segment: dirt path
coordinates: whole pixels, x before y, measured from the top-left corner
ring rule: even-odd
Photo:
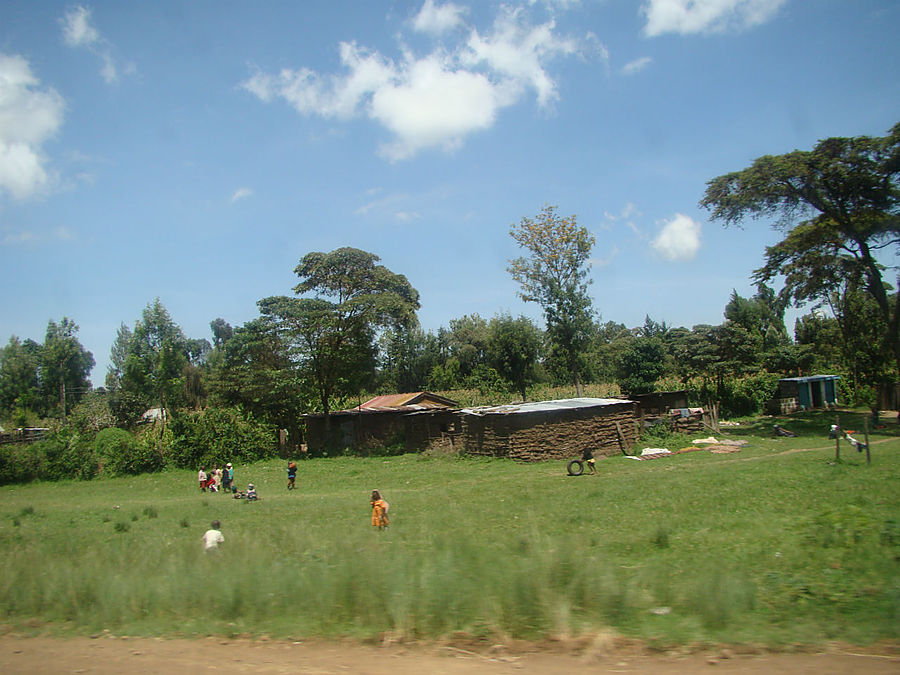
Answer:
[[[726,650],[691,655],[639,653],[633,649],[608,648],[602,640],[573,652],[543,649],[514,653],[499,646],[480,652],[449,646],[372,646],[340,642],[305,642],[249,641],[212,639],[84,638],[19,637],[8,635],[0,637],[0,673],[7,675],[48,675],[69,674],[118,675],[122,673],[181,675],[201,673],[270,675],[296,673],[307,675],[347,674],[380,675],[507,675],[527,673],[567,673],[578,674],[636,673],[662,675],[703,672],[728,674],[763,673],[774,675],[819,674],[859,674],[876,675],[900,673],[900,647],[883,647],[877,650],[836,647],[825,653],[774,654],[734,654]]]

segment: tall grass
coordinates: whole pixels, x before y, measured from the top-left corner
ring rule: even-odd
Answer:
[[[856,643],[897,637],[900,624],[899,438],[874,446],[872,466],[856,455],[834,465],[833,444],[822,438],[774,439],[750,435],[753,444],[734,456],[693,453],[640,463],[620,456],[598,462],[599,476],[567,477],[562,462],[525,465],[503,461],[416,457],[322,459],[301,463],[296,492],[286,492],[284,467],[272,460],[238,468],[238,485],[255,482],[262,498],[257,504],[196,491],[194,473],[181,470],[134,478],[0,487],[0,622],[84,633],[267,635],[283,637],[392,634],[413,637],[437,637],[461,631],[476,636],[536,638],[609,629],[666,643],[715,641],[777,644],[841,639]],[[368,493],[377,486],[391,503],[392,527],[380,533],[369,525]],[[220,520],[227,541],[216,555],[203,553],[200,538],[212,519]],[[822,446],[812,453],[780,454],[784,449]]]

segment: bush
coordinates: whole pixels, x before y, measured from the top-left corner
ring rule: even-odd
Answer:
[[[768,402],[777,395],[779,375],[770,373],[762,373],[742,378],[726,379],[718,389],[714,392],[702,387],[699,396],[717,399],[720,405],[720,415],[724,417],[737,416],[746,416],[763,413]]]
[[[91,392],[84,396],[80,402],[74,408],[69,416],[69,423],[81,432],[95,434],[102,429],[115,426],[116,419],[112,412],[109,404],[108,395],[95,392]]]
[[[164,461],[156,443],[151,443],[139,441],[130,433],[122,429],[114,428],[101,429],[94,442],[95,452],[101,463],[103,472],[112,476],[121,475],[136,474],[160,470],[164,465]]]
[[[6,444],[0,447],[0,485],[29,482],[40,479],[46,470],[46,459],[43,452],[38,444]]]
[[[39,443],[47,461],[45,474],[42,478],[56,480],[71,478],[89,480],[97,476],[99,472],[99,462],[95,453],[92,434],[85,434],[73,433],[67,430],[61,430],[60,432]]]
[[[274,456],[276,452],[275,434],[273,429],[257,421],[250,415],[238,408],[209,408],[202,411],[183,414],[173,419],[171,426],[173,437],[171,460],[174,465],[183,468],[195,468],[201,465],[221,464],[227,461],[250,462]]]

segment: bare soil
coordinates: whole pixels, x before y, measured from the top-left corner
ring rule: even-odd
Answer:
[[[205,673],[270,675],[292,673],[311,675],[343,674],[386,675],[500,675],[530,673],[570,673],[574,674],[639,673],[650,675],[670,675],[701,672],[730,674],[743,673],[764,673],[773,675],[822,674],[850,674],[883,675],[900,673],[900,645],[882,645],[873,649],[835,645],[823,652],[777,653],[722,648],[698,653],[652,653],[638,646],[619,646],[614,639],[600,637],[574,644],[554,643],[535,645],[462,647],[448,644],[409,645],[387,642],[380,646],[338,641],[314,641],[292,642],[258,640],[129,638],[109,636],[64,638],[5,635],[0,636],[0,674],[15,675],[157,673],[168,675]]]

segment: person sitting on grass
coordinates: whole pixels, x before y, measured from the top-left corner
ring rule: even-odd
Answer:
[[[248,485],[247,490],[245,494],[245,498],[250,501],[254,501],[258,500],[258,496],[255,488],[252,483]]]
[[[211,522],[211,528],[205,532],[202,538],[204,544],[204,548],[206,552],[217,551],[219,544],[224,543],[224,537],[220,530],[220,523],[217,519]]]
[[[381,497],[380,493],[377,489],[372,491],[371,496],[370,503],[372,507],[372,525],[381,531],[389,526],[388,514],[389,504]]]

